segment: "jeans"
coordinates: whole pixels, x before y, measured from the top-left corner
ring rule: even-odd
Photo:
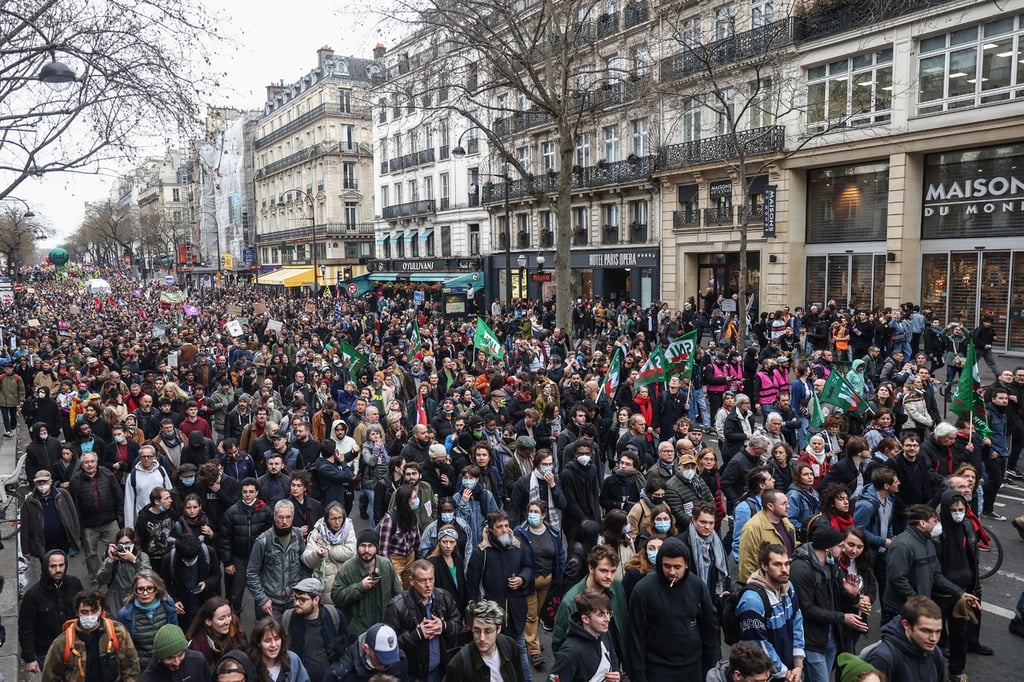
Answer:
[[[101,557],[106,556],[108,546],[116,542],[119,527],[116,521],[112,521],[102,526],[92,527],[87,527],[83,529],[85,555],[88,572],[91,577],[95,577],[100,565]]]
[[[372,518],[374,499],[374,490],[364,485],[361,490],[359,500],[359,511],[361,515],[365,513],[371,516],[371,524],[374,528],[376,525],[376,520]]]
[[[831,671],[834,665],[837,654],[837,649],[834,634],[830,631],[827,648],[826,652],[805,651],[805,662],[804,660],[805,671],[804,678],[805,682],[829,682]]]
[[[15,432],[17,425],[17,407],[0,406],[0,412],[2,415],[4,426],[4,432]]]
[[[516,643],[520,650],[524,674],[525,682],[532,682],[532,670],[527,653],[527,650],[524,633],[520,632],[515,638]]]
[[[982,358],[993,373],[997,379],[999,375],[999,370],[994,358],[993,352],[991,348],[990,348],[983,351],[979,352],[980,357]],[[981,351],[976,346],[976,352]]]
[[[692,390],[690,396],[690,408],[687,416],[692,423],[701,423],[706,431],[710,426],[710,418],[707,401],[704,388]]]

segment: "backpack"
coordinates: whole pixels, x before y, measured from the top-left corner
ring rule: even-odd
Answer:
[[[738,590],[734,590],[722,600],[720,608],[720,622],[722,626],[724,641],[731,646],[740,641],[740,628],[737,613],[738,604],[743,594],[748,591],[756,591],[762,599],[766,622],[771,618],[771,604],[766,591],[761,585],[754,583],[748,583]]]
[[[77,619],[71,619],[66,622],[64,626],[64,630],[66,634],[63,656],[63,663],[66,667],[70,662],[71,658],[74,653],[74,647],[77,637],[77,633],[75,625]],[[114,655],[120,653],[120,643],[112,620],[104,615],[101,616],[108,639],[108,644],[107,653],[113,651]]]

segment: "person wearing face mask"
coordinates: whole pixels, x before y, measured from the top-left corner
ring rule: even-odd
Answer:
[[[714,495],[705,485],[697,470],[697,460],[694,454],[685,454],[680,457],[676,465],[675,475],[668,479],[665,484],[665,493],[666,501],[675,517],[677,526],[683,529],[688,525],[694,504],[702,501],[714,504]]]
[[[528,506],[526,520],[513,531],[523,546],[529,548],[535,579],[533,592],[527,596],[527,611],[525,629],[525,638],[531,662],[535,668],[541,669],[544,665],[538,631],[541,610],[545,604],[549,593],[560,594],[564,586],[563,582],[566,560],[566,556],[560,533],[546,523],[548,506],[543,500],[534,500]]]
[[[462,489],[455,495],[456,511],[457,517],[465,522],[470,529],[468,542],[472,546],[478,545],[483,539],[484,526],[487,515],[499,508],[496,498],[483,484],[481,470],[477,465],[471,464],[464,467],[461,472],[461,479]]]
[[[398,487],[394,495],[392,507],[383,517],[379,526],[380,536],[379,552],[381,557],[390,560],[402,582],[402,588],[407,590],[411,582],[411,567],[421,538],[418,513],[422,503],[416,487],[404,483]]]
[[[981,587],[978,566],[978,539],[972,524],[967,519],[967,500],[958,491],[950,489],[943,493],[939,510],[939,515],[942,531],[936,550],[942,575],[969,594],[979,595]],[[993,650],[977,641],[977,632],[980,628],[981,610],[963,602],[964,598],[952,593],[941,585],[936,585],[931,596],[943,611],[943,633],[940,643],[942,649],[949,652],[948,664],[950,681],[967,680],[965,672],[968,651],[990,656]]]
[[[219,543],[219,552],[225,575],[225,592],[230,599],[235,613],[242,615],[242,599],[246,585],[245,574],[253,546],[257,537],[273,524],[272,512],[264,501],[258,498],[258,481],[250,476],[241,481],[241,495],[239,500],[225,511]]]
[[[642,527],[648,525],[653,513],[652,508],[665,504],[665,491],[663,483],[659,478],[647,480],[638,502],[631,507],[627,515],[627,519],[631,530],[626,534],[631,540],[635,541]]]
[[[473,531],[464,519],[458,516],[456,502],[453,497],[441,497],[438,501],[439,519],[426,527],[421,533],[421,541],[417,553],[417,558],[426,558],[432,555],[437,546],[439,531],[446,526],[450,526],[455,530],[457,543],[456,552],[468,566],[469,555],[473,545],[469,542]]]
[[[566,464],[562,473],[561,485],[567,503],[563,513],[562,530],[566,537],[567,542],[570,546],[577,535],[580,525],[584,520],[601,518],[602,512],[600,505],[600,487],[597,468],[593,459],[594,445],[590,440],[581,439],[572,444],[574,458]]]
[[[43,665],[43,679],[82,682],[94,680],[137,680],[140,674],[140,660],[131,636],[124,625],[104,615],[104,594],[96,588],[77,592],[74,598],[74,613],[77,619],[52,640]]]
[[[906,601],[917,595],[929,596],[937,591],[966,601],[967,605],[976,608],[980,607],[980,601],[977,596],[953,582],[942,573],[941,566],[933,540],[939,538],[943,531],[934,508],[923,504],[916,504],[909,507],[905,513],[907,528],[894,538],[889,548],[885,590],[882,599],[882,622],[887,623],[898,615]]]
[[[26,458],[25,467],[28,478],[32,480],[37,472],[41,470],[52,471],[60,456],[60,445],[58,437],[50,438],[49,435],[51,430],[49,426],[38,420],[30,429],[31,442],[25,449]]]
[[[77,551],[81,548],[80,541],[81,531],[77,509],[70,493],[59,487],[54,486],[50,471],[41,468],[33,475],[34,491],[26,496],[22,511],[20,532],[22,552],[27,559],[35,556],[41,559],[48,552],[55,549],[67,553],[73,549]]]

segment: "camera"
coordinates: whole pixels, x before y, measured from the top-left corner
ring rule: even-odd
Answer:
[[[117,544],[116,547],[116,552],[120,553],[124,553],[128,551],[129,549],[129,545],[123,544]]]

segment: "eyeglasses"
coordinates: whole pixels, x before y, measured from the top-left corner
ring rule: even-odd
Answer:
[[[135,586],[135,592],[139,594],[146,594],[153,593],[157,590],[155,586]]]
[[[612,617],[612,613],[609,611],[594,611],[587,615],[591,617],[596,617],[600,618],[609,619]]]
[[[293,595],[292,599],[293,603],[302,604],[312,601],[312,597],[305,595],[295,594],[297,595]]]

